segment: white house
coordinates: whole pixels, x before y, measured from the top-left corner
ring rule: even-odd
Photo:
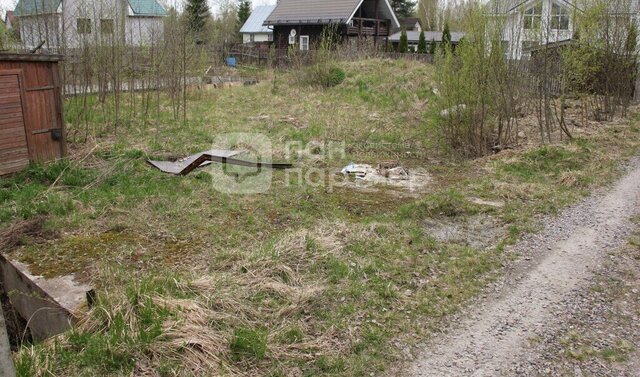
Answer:
[[[15,19],[14,12],[12,11],[6,11],[5,15],[5,19],[4,22],[6,26],[7,30],[12,30],[15,23]]]
[[[503,23],[503,42],[508,57],[514,59],[528,58],[530,50],[538,46],[553,43],[558,43],[571,40],[574,36],[576,15],[581,12],[584,6],[589,4],[589,0],[493,0],[490,4],[490,12]],[[635,16],[638,12],[638,0],[624,0],[620,3],[626,6],[619,5],[609,11],[618,14],[631,14]]]
[[[267,5],[263,6],[259,6],[254,9],[249,17],[240,30],[240,34],[243,36],[243,43],[256,43],[273,42],[273,30],[266,26],[263,26],[264,21],[266,20],[276,7],[275,5]]]
[[[19,21],[21,38],[26,48],[32,48],[44,42],[44,48],[55,49],[64,47],[71,48],[77,48],[85,44],[108,44],[116,41],[135,46],[140,45],[148,45],[156,38],[161,37],[163,30],[163,18],[167,15],[167,11],[155,0],[19,0],[15,9],[15,15]]]

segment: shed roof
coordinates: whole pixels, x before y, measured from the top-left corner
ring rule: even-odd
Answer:
[[[269,15],[272,13],[276,6],[274,5],[266,5],[262,6],[258,6],[252,11],[250,16],[244,24],[240,30],[240,33],[272,33],[273,31],[266,26],[263,26],[263,24]]]
[[[285,25],[308,24],[325,24],[334,23],[343,24],[349,22],[364,0],[280,0],[275,9],[265,21],[263,25]],[[401,27],[388,1],[389,0],[380,0],[385,4],[389,17],[393,22],[396,27]]]
[[[433,41],[438,42],[442,42],[442,32],[438,31],[424,31],[426,41],[428,42]],[[407,38],[409,42],[419,42],[420,33],[419,31],[407,31]],[[452,43],[457,43],[464,37],[465,33],[461,32],[451,32],[451,39]],[[400,31],[389,36],[389,41],[394,42],[399,42],[401,33]]]
[[[63,60],[63,55],[43,54],[36,54],[14,53],[0,53],[0,61],[30,61],[51,62],[55,62]]]

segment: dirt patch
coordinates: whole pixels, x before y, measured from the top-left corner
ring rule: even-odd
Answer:
[[[458,244],[478,249],[483,249],[495,244],[506,235],[507,231],[506,227],[498,222],[495,218],[485,214],[480,214],[467,217],[459,217],[451,218],[447,217],[431,218],[424,221],[424,231],[427,236],[430,236],[441,242],[452,243]]]
[[[423,193],[432,181],[432,177],[425,168],[408,168],[399,164],[394,164],[388,163],[381,163],[374,167],[368,164],[351,164],[343,168],[338,175],[343,177],[337,185],[343,187],[365,191],[375,191],[381,187],[386,187],[396,189],[399,194],[403,192],[409,195]]]

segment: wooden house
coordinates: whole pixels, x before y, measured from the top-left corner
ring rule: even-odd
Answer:
[[[401,27],[388,0],[280,0],[276,7],[263,24],[272,28],[274,43],[278,49],[285,49],[292,47],[301,50],[307,50],[314,49],[319,43],[325,29],[330,26],[334,28],[341,41],[346,42],[363,38],[370,38],[377,42],[386,40],[392,30]]]
[[[0,175],[16,172],[24,168],[31,162],[46,162],[55,160],[65,156],[66,150],[61,85],[58,64],[62,57],[55,55],[20,54],[0,54]]]

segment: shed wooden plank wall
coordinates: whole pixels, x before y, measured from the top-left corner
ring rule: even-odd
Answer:
[[[22,100],[23,94],[20,82],[20,70],[6,70],[0,72],[0,175],[9,173],[20,170],[27,166],[29,162],[29,156],[25,131],[24,112],[23,114]]]
[[[14,71],[21,72],[20,87],[23,112],[22,119],[23,135],[26,139],[29,161],[46,162],[55,160],[65,156],[66,152],[62,105],[61,86],[58,68],[58,61],[35,55],[18,55],[4,56],[0,54],[0,72]],[[11,94],[12,87],[0,88],[0,107],[4,106],[3,101],[15,106],[11,99],[6,99],[4,94]],[[53,130],[59,130],[60,138],[56,141],[52,136]],[[8,170],[0,166],[0,174],[6,174]],[[0,78],[0,86],[9,79]],[[0,159],[0,165],[8,165]],[[22,169],[9,166],[15,171]],[[14,112],[6,116],[17,116]],[[3,122],[9,122],[6,118]],[[5,139],[1,136],[0,141]],[[15,86],[15,82],[10,84]],[[10,98],[15,98],[15,94]]]

